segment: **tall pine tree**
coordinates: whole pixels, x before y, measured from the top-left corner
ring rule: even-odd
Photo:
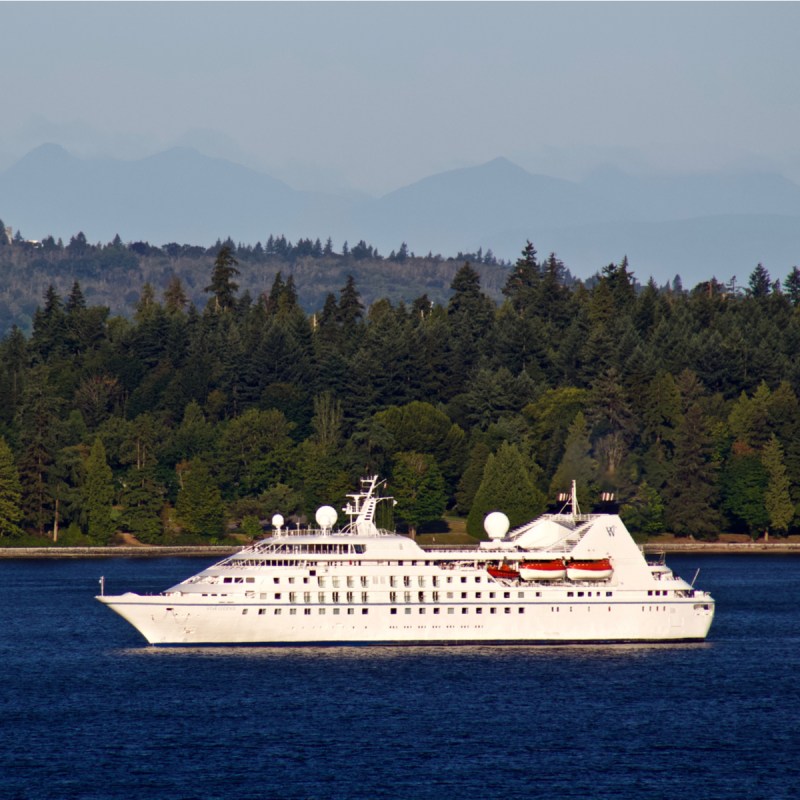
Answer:
[[[0,538],[12,538],[22,535],[22,530],[19,526],[22,516],[22,509],[21,505],[22,493],[19,476],[12,453],[5,439],[0,435]]]

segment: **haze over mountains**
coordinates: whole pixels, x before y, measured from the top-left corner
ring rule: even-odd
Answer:
[[[225,236],[251,244],[273,235],[333,239],[335,250],[363,239],[386,255],[405,241],[416,254],[492,250],[496,256],[513,260],[529,238],[542,255],[554,250],[574,275],[586,278],[608,263],[627,255],[634,274],[642,282],[652,275],[661,284],[679,274],[687,287],[713,276],[725,282],[735,275],[741,284],[759,261],[780,280],[800,261],[800,186],[779,175],[762,172],[733,172],[647,177],[630,175],[616,169],[598,170],[579,182],[530,173],[503,157],[484,164],[436,174],[377,198],[299,191],[265,173],[181,146],[138,160],[78,159],[56,144],[40,146],[0,173],[0,218],[28,238],[69,237],[82,230],[90,241],[109,241],[117,232],[124,241],[176,242],[208,245]]]

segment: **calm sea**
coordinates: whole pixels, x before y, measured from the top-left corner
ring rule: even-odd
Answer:
[[[149,649],[129,625],[92,599],[104,574],[108,592],[161,590],[208,565],[209,559],[18,560],[0,562],[0,798],[167,798],[174,800],[397,798],[448,800],[503,798],[790,798],[800,793],[800,613],[800,556],[672,556],[667,563],[689,580],[700,566],[697,585],[715,594],[718,613],[706,644],[680,646],[360,648]]]

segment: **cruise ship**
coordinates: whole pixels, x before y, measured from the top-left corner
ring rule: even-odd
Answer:
[[[493,511],[484,521],[488,539],[475,548],[423,548],[407,536],[379,529],[375,523],[378,504],[392,499],[379,496],[381,484],[375,476],[361,481],[360,491],[350,495],[344,510],[350,522],[336,531],[337,511],[324,505],[316,513],[317,528],[288,528],[279,514],[272,518],[274,533],[157,595],[106,595],[103,588],[97,599],[133,625],[151,645],[285,645],[454,644],[471,643],[530,644],[697,641],[706,638],[714,615],[713,597],[677,576],[663,563],[649,563],[616,513],[580,514],[574,487],[559,513],[547,513],[511,531],[505,514]]]

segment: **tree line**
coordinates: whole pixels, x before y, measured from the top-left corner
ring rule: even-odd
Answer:
[[[146,241],[123,242],[118,235],[106,243],[91,243],[81,231],[65,242],[50,235],[39,241],[26,240],[18,229],[10,235],[0,220],[0,335],[6,334],[14,324],[27,333],[31,331],[32,317],[50,283],[61,295],[68,295],[73,281],[78,280],[87,299],[94,305],[107,305],[113,314],[132,316],[142,284],[148,283],[162,292],[174,276],[180,278],[188,300],[201,309],[205,303],[205,279],[221,246],[229,248],[239,263],[241,294],[259,295],[279,271],[286,277],[292,275],[298,285],[298,302],[308,313],[320,308],[329,292],[336,292],[350,274],[357,280],[366,305],[384,297],[395,301],[427,294],[435,301],[445,303],[449,296],[449,286],[459,266],[468,260],[480,271],[484,290],[497,300],[510,264],[496,258],[491,251],[460,252],[454,257],[444,257],[439,253],[415,254],[404,241],[385,256],[363,238],[354,244],[302,237],[293,243],[283,235],[269,235],[263,243],[236,243],[229,237],[209,247],[171,242],[158,246]]]
[[[479,272],[467,261],[456,270],[445,303],[423,294],[410,303],[380,299],[366,305],[352,275],[311,314],[302,308],[293,276],[278,275],[256,298],[240,290],[238,252],[222,242],[203,286],[204,307],[192,302],[180,277],[173,275],[161,293],[145,282],[130,319],[88,302],[77,279],[65,297],[51,286],[35,311],[29,336],[14,326],[0,344],[0,537],[17,542],[105,543],[124,532],[146,542],[220,541],[231,529],[257,536],[275,511],[295,521],[311,518],[322,503],[338,506],[367,471],[386,476],[396,501],[395,522],[412,533],[437,525],[446,510],[466,517],[469,532],[480,537],[484,513],[500,507],[516,526],[537,514],[576,478],[584,508],[606,490],[617,493],[623,518],[633,531],[715,539],[722,530],[784,536],[800,528],[800,369],[800,271],[795,267],[781,284],[758,265],[743,290],[710,280],[687,292],[679,285],[638,287],[627,260],[606,266],[591,282],[574,281],[554,253],[541,260],[530,241],[515,264],[506,269],[499,302],[485,293]]]

